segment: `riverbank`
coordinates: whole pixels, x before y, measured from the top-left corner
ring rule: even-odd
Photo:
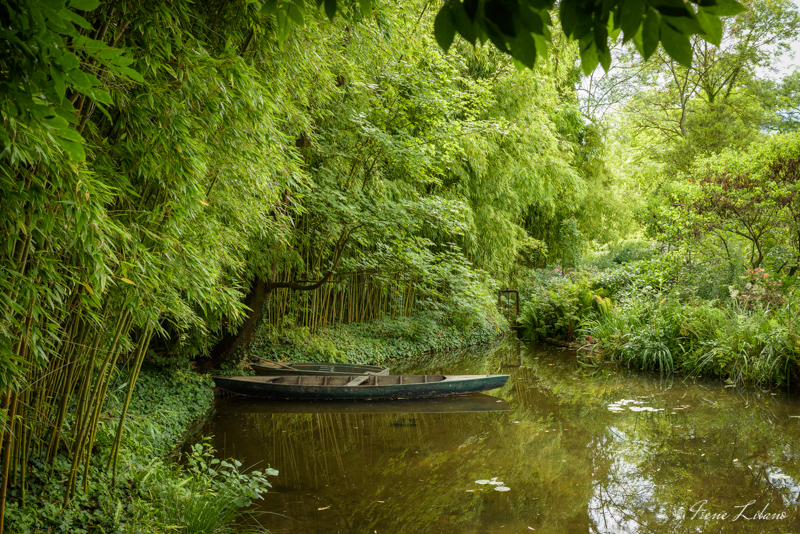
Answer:
[[[110,395],[100,416],[95,451],[88,467],[80,466],[74,497],[64,506],[64,493],[72,463],[66,451],[58,454],[51,469],[41,463],[31,470],[24,482],[25,493],[10,491],[6,514],[7,532],[18,534],[46,532],[65,532],[78,534],[94,532],[130,533],[180,531],[225,532],[224,526],[232,521],[242,508],[265,491],[268,486],[265,475],[276,473],[272,470],[243,474],[241,464],[218,463],[208,446],[196,445],[182,459],[183,468],[176,464],[180,447],[190,433],[210,416],[213,398],[210,379],[188,370],[143,368],[134,390],[121,439],[115,478],[110,458],[129,373],[122,368],[109,387]]]
[[[698,266],[674,267],[665,260],[656,258],[607,269],[589,268],[570,272],[557,269],[537,272],[522,292],[523,304],[521,320],[527,339],[535,341],[555,340],[584,347],[581,353],[594,360],[614,361],[626,366],[669,374],[721,378],[730,384],[795,389],[800,380],[800,292],[786,281],[761,270],[748,270],[725,286]]]
[[[306,328],[290,328],[279,330],[268,326],[260,329],[244,360],[262,359],[273,361],[327,361],[345,363],[369,363],[378,364],[422,354],[461,348],[486,343],[496,338],[508,330],[507,323],[499,316],[485,317],[482,322],[470,325],[460,326],[446,323],[429,314],[420,314],[410,317],[388,318],[371,322],[340,325],[311,332]]]

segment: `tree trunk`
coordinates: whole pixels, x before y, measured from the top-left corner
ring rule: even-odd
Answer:
[[[262,308],[272,291],[273,285],[266,282],[263,278],[256,276],[252,283],[250,292],[245,299],[245,303],[250,310],[246,318],[235,333],[226,332],[222,338],[213,348],[208,358],[199,359],[195,362],[197,369],[200,373],[208,373],[230,359],[238,348],[246,345],[253,339],[258,324],[262,316]]]

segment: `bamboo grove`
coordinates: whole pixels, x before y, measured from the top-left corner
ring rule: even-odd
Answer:
[[[610,184],[574,99],[577,47],[554,38],[550,59],[521,72],[499,51],[456,41],[445,55],[430,34],[433,16],[424,2],[381,7],[368,22],[355,6],[332,24],[310,11],[290,36],[281,35],[274,19],[250,1],[118,1],[100,5],[96,0],[15,0],[0,5],[0,114],[0,255],[0,369],[1,517],[10,498],[24,503],[29,469],[66,460],[64,502],[89,483],[91,463],[104,462],[115,478],[126,410],[141,366],[147,358],[172,365],[200,362],[222,338],[238,335],[245,321],[279,324],[291,315],[312,328],[428,309],[465,323],[492,306],[493,287],[513,274],[513,266],[560,257],[564,243],[557,230],[536,233],[570,219],[585,239],[593,239],[593,222],[613,207],[596,193]],[[106,404],[110,382],[122,366],[131,370],[122,409],[110,413]],[[247,300],[259,280],[262,284],[261,300]],[[111,446],[97,459],[96,444],[101,438]]]

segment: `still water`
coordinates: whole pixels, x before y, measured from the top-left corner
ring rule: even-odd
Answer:
[[[769,392],[735,389],[716,382],[671,380],[607,367],[589,370],[579,365],[572,353],[557,349],[520,346],[511,339],[493,348],[433,356],[392,368],[392,372],[463,374],[500,373],[512,375],[504,388],[474,398],[415,402],[306,404],[230,399],[218,399],[216,415],[205,430],[222,457],[236,457],[246,465],[271,466],[281,473],[272,479],[273,489],[254,509],[256,519],[272,533],[682,533],[687,532],[800,533],[800,401]]]

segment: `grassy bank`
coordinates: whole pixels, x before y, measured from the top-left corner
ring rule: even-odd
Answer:
[[[100,417],[95,453],[88,468],[81,467],[76,483],[75,496],[65,505],[64,496],[71,464],[67,451],[60,451],[51,468],[37,459],[22,486],[25,493],[15,489],[10,493],[6,515],[6,532],[23,534],[44,532],[89,533],[194,532],[226,532],[226,528],[237,516],[240,508],[246,506],[269,487],[265,476],[275,471],[244,473],[241,465],[216,461],[209,447],[197,444],[181,460],[182,468],[175,460],[186,433],[209,413],[213,396],[209,379],[189,371],[149,369],[144,368],[139,376],[130,405],[121,442],[116,477],[110,458],[129,375],[126,369],[120,370],[109,389],[110,393]]]
[[[616,361],[631,367],[683,375],[718,377],[730,383],[768,387],[795,388],[800,378],[800,292],[783,280],[760,269],[748,270],[725,277],[693,265],[683,266],[666,258],[655,258],[605,269],[589,268],[565,272],[555,269],[533,273],[523,294],[524,303],[521,318],[527,338],[532,340],[557,339],[584,346],[582,353],[595,359]]]
[[[507,330],[507,325],[499,315],[485,317],[481,322],[468,325],[447,324],[431,314],[420,314],[410,317],[388,318],[372,322],[341,325],[312,332],[305,328],[287,328],[280,330],[267,326],[260,329],[246,357],[270,360],[309,361],[326,361],[348,363],[383,363],[424,353],[464,347],[488,342]]]

